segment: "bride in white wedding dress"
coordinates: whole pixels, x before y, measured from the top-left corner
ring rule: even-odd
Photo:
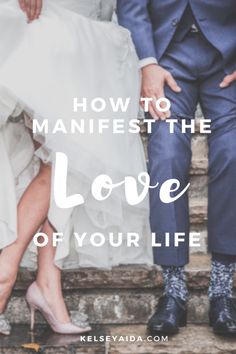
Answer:
[[[112,18],[113,2],[105,0],[44,0],[39,18],[27,22],[27,10],[21,11],[18,0],[0,0],[0,148],[1,160],[0,189],[1,193],[0,208],[0,247],[3,251],[0,257],[0,265],[13,280],[9,282],[0,278],[4,296],[0,303],[0,314],[3,309],[15,280],[17,269],[9,270],[3,259],[18,257],[17,266],[36,267],[37,249],[33,242],[29,245],[22,262],[21,258],[28,244],[25,240],[30,240],[30,232],[37,232],[43,224],[43,232],[50,234],[54,230],[63,234],[63,242],[59,242],[55,250],[48,251],[46,261],[41,248],[38,254],[38,260],[44,269],[37,272],[44,283],[45,272],[54,272],[52,267],[65,268],[75,268],[92,266],[106,268],[121,264],[152,263],[152,256],[149,226],[149,211],[147,198],[141,203],[132,207],[127,203],[123,188],[116,188],[109,198],[103,201],[96,201],[91,195],[91,183],[98,175],[105,174],[111,177],[114,183],[121,182],[127,176],[138,177],[139,173],[146,171],[145,157],[140,137],[124,129],[124,134],[112,134],[111,129],[106,129],[103,134],[62,134],[64,133],[34,135],[32,140],[24,120],[13,123],[22,112],[31,120],[36,120],[40,123],[47,119],[51,128],[61,119],[67,128],[72,120],[122,119],[126,129],[131,119],[138,117],[139,87],[139,77],[137,56],[128,31],[111,22],[106,22]],[[53,192],[55,161],[55,152],[63,152],[68,156],[69,170],[67,184],[67,194],[81,193],[85,200],[84,204],[73,208],[61,209],[56,204]],[[103,113],[94,112],[90,109],[86,112],[73,112],[73,100],[74,96],[80,100],[85,97],[90,100],[99,96],[108,101],[110,97],[123,99],[130,98],[130,103],[126,112],[116,113],[109,108]],[[112,247],[107,240],[110,232],[116,234],[121,233],[125,239],[128,232],[133,232],[139,235],[139,247],[127,247],[126,241],[119,247]],[[85,232],[90,235],[97,232],[104,235],[107,241],[102,247],[94,247],[88,237],[81,248],[72,236],[75,232],[81,235]],[[62,322],[68,317],[65,308],[63,316],[62,302],[53,308],[55,317]],[[46,193],[51,194],[50,200],[42,198]],[[57,281],[61,277],[58,269]],[[19,239],[24,239],[21,247]],[[55,265],[50,265],[53,257]],[[27,228],[28,221],[31,226]]]

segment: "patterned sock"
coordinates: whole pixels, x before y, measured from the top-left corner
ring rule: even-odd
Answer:
[[[170,266],[164,266],[162,267],[164,282],[164,287],[165,285],[164,294],[166,295],[170,295],[174,297],[178,297],[182,299],[184,301],[186,301],[188,296],[188,292],[186,284],[186,278],[185,274],[184,267]]]
[[[233,279],[235,268],[235,263],[228,264],[224,264],[221,262],[214,260],[212,262],[212,266],[210,283],[208,291],[208,295],[210,299],[215,298],[220,296],[231,297],[232,297],[233,287]]]

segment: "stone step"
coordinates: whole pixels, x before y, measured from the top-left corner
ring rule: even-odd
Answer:
[[[82,269],[75,271],[67,271],[63,272],[63,286],[65,298],[69,310],[87,314],[92,324],[145,324],[150,316],[153,312],[158,299],[162,292],[162,288],[163,284],[160,270],[157,266],[143,266],[125,266],[115,267],[111,270]],[[207,289],[209,281],[210,271],[209,256],[192,255],[190,264],[187,270],[187,276],[190,293],[189,308],[189,314],[188,318],[190,323],[207,323],[208,319],[207,315],[208,309]],[[25,291],[28,285],[34,280],[35,274],[29,271],[22,271],[19,276],[10,302],[7,311],[7,316],[12,323],[29,323],[29,319],[30,315],[25,302],[24,297]],[[38,314],[37,319],[37,323],[43,323],[42,317]]]
[[[30,334],[27,327],[23,325],[18,325],[13,328],[12,335],[8,337],[0,336],[0,354],[28,354],[36,353],[36,350],[30,349],[25,349],[31,347],[37,349],[39,353],[50,354],[129,354],[133,353],[138,354],[230,354],[236,354],[236,339],[231,337],[221,337],[214,335],[211,328],[206,325],[189,325],[185,328],[181,328],[179,334],[175,336],[156,336],[154,340],[147,334],[145,325],[135,325],[127,326],[123,325],[113,326],[101,326],[95,327],[89,336],[70,336],[53,334],[47,326],[37,326],[35,334]]]
[[[208,159],[200,156],[195,157],[195,155],[192,159],[192,162],[190,170],[190,175],[207,175],[208,171]]]
[[[34,333],[30,332],[28,326],[21,324],[13,325],[11,336],[0,336],[0,354],[30,354],[34,353],[55,354],[106,354],[106,346],[104,342],[88,341],[87,337],[82,339],[80,335],[60,335],[53,333],[49,327],[44,325],[37,325],[35,329]],[[92,336],[103,336],[109,331],[100,325],[99,327],[95,327],[91,333]]]
[[[207,253],[208,241],[207,237],[208,233],[207,230],[207,226],[203,224],[192,224],[191,227],[190,231],[196,233],[200,234],[200,238],[199,236],[200,242],[200,247],[190,247],[190,252],[191,254],[206,255]]]
[[[207,159],[208,157],[208,143],[207,138],[205,135],[199,134],[194,134],[191,139],[192,151],[193,158],[197,159],[198,158],[203,159]]]
[[[64,290],[90,290],[95,288],[98,289],[147,289],[155,287],[162,287],[162,280],[159,267],[155,265],[124,265],[114,267],[110,270],[105,270],[93,268],[81,268],[78,270],[64,270],[62,273],[62,284]],[[205,288],[206,283],[202,282],[202,278],[208,282],[210,263],[209,255],[191,255],[190,262],[187,268],[187,275],[190,288],[199,290]],[[35,278],[35,271],[28,270],[24,268],[20,270],[15,286],[14,291],[20,292],[25,291]]]
[[[158,299],[162,295],[162,290],[157,288],[140,289],[115,289],[105,290],[101,289],[69,291],[64,291],[64,296],[69,310],[74,313],[87,314],[90,324],[145,324],[154,312]],[[208,309],[209,307],[207,295],[207,288],[196,291],[190,290],[190,294],[188,306],[188,321],[195,324],[208,323]],[[8,306],[6,315],[11,323],[22,323],[30,325],[30,314],[24,299],[23,294],[14,294]],[[41,315],[37,312],[36,319],[36,323],[44,324],[45,322]]]
[[[208,326],[189,325],[185,328],[180,329],[180,333],[176,336],[169,336],[167,342],[165,336],[156,337],[156,342],[150,342],[146,332],[146,326],[128,326],[111,328],[111,335],[116,336],[124,335],[133,336],[137,339],[138,335],[142,338],[143,342],[137,341],[132,343],[116,342],[111,342],[109,348],[109,353],[116,354],[128,354],[132,353],[139,354],[214,354],[236,354],[236,338],[224,338],[216,336],[212,333],[212,329]]]
[[[188,191],[190,200],[191,199],[207,199],[208,197],[208,177],[205,175],[190,175],[190,181],[189,179],[190,184],[189,191]]]
[[[197,199],[199,198],[193,199],[190,199],[189,203],[190,219],[190,223],[193,224],[205,224],[207,221],[207,209],[208,203],[207,198]]]

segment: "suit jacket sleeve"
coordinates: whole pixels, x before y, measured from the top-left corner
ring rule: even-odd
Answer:
[[[151,57],[156,57],[155,45],[154,45],[152,24],[149,16],[148,7],[150,0],[117,0],[117,10],[118,20],[120,25],[125,27],[130,30],[137,52],[139,59],[143,59]]]

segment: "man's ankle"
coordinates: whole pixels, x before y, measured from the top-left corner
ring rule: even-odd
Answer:
[[[163,266],[162,269],[163,273],[164,285],[164,293],[165,295],[169,295],[176,298],[180,298],[183,301],[187,301],[188,297],[188,292],[186,283],[186,279],[184,267],[170,266]]]
[[[224,260],[215,255],[214,254],[212,258],[212,262],[211,277],[208,292],[209,299],[211,300],[218,297],[232,297],[233,295],[233,280],[235,269],[235,263],[231,263],[230,260],[231,258],[229,257],[227,262],[227,256],[224,256]]]

